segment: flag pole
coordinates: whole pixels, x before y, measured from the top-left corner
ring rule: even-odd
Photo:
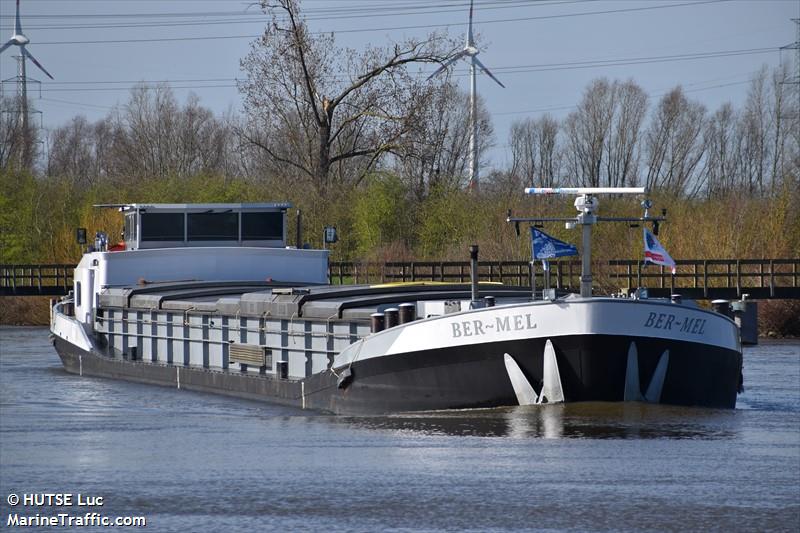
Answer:
[[[543,262],[544,278],[544,282],[543,299],[547,298],[546,293],[549,293],[550,289],[550,280],[551,282],[550,273],[550,267],[549,260],[545,259]]]

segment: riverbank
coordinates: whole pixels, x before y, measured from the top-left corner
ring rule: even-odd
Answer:
[[[800,300],[765,300],[759,302],[759,336],[769,338],[800,338]],[[28,297],[0,297],[0,325],[31,326],[45,326],[49,324],[49,305],[50,297],[32,296]]]
[[[49,325],[49,302],[52,297],[38,296],[27,296],[25,297],[0,297],[0,325],[13,326],[45,326]]]

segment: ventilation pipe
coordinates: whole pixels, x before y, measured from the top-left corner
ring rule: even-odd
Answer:
[[[302,241],[302,214],[301,209],[298,208],[296,214],[296,248],[301,249],[303,244]]]
[[[470,248],[471,272],[471,308],[476,308],[480,306],[479,300],[478,269],[478,257],[479,249],[478,245],[471,245]]]

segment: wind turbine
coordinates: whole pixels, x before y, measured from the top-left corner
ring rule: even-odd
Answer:
[[[476,188],[478,177],[478,155],[477,138],[478,130],[476,80],[477,68],[479,68],[500,86],[506,88],[477,57],[480,52],[474,43],[473,28],[473,6],[474,0],[470,0],[469,25],[465,48],[443,63],[434,73],[429,76],[428,80],[436,76],[460,59],[467,57],[470,59],[470,125],[471,131],[470,135],[469,156],[470,165],[469,172],[469,189]]]
[[[26,58],[31,60],[35,65],[51,79],[55,78],[44,68],[26,48],[30,41],[22,32],[20,17],[20,0],[16,0],[16,15],[14,31],[12,37],[0,47],[0,53],[12,45],[19,47],[17,85],[18,83],[17,91],[21,101],[20,116],[23,128],[27,128],[27,93]]]

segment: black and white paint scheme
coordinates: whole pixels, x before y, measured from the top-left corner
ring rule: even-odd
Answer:
[[[701,308],[689,301],[551,293],[532,300],[531,287],[512,287],[496,284],[404,284],[327,286],[327,251],[285,247],[285,214],[289,204],[119,205],[126,219],[126,250],[108,252],[101,237],[76,268],[74,294],[52,307],[51,336],[66,369],[71,372],[279,402],[343,415],[586,401],[635,401],[733,408],[741,381],[742,359],[738,328],[728,316]],[[182,223],[182,232],[171,231],[172,242],[159,247],[158,223],[165,214]],[[218,213],[231,235],[215,234],[219,242],[211,242],[197,229],[213,223]]]

